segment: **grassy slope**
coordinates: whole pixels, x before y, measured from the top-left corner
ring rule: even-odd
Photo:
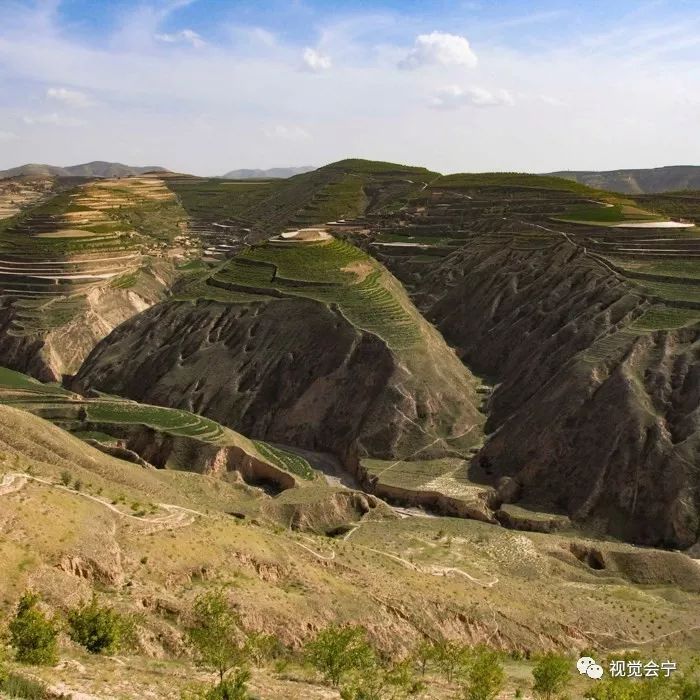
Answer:
[[[174,700],[198,675],[179,653],[186,611],[194,595],[225,582],[248,628],[277,634],[286,644],[298,645],[310,632],[332,621],[350,621],[365,625],[375,643],[390,654],[399,654],[426,637],[446,636],[470,642],[485,641],[505,649],[534,650],[556,647],[572,654],[583,649],[641,648],[644,657],[669,656],[682,660],[700,641],[691,629],[700,623],[698,595],[663,583],[632,584],[619,573],[592,570],[569,554],[569,538],[512,532],[478,522],[443,518],[365,521],[346,541],[289,533],[260,515],[268,498],[245,487],[194,474],[147,470],[107,457],[55,427],[24,412],[0,406],[0,473],[27,471],[56,485],[30,482],[19,491],[1,496],[3,511],[14,525],[0,536],[4,576],[0,583],[0,614],[8,613],[21,591],[29,585],[41,592],[50,606],[59,611],[89,596],[93,584],[104,599],[124,610],[139,611],[139,623],[162,658],[125,654],[117,665],[102,657],[88,657],[74,647],[62,646],[62,660],[77,658],[89,672],[76,671],[74,665],[36,671],[40,676],[88,692],[140,699],[148,689],[158,697]],[[294,667],[292,678],[269,667],[254,672],[254,687],[269,700],[295,700],[331,697],[306,673]],[[655,552],[598,542],[591,545],[647,561]],[[174,504],[203,513],[179,512],[178,521],[157,523],[166,514],[160,503]],[[71,574],[67,561],[80,561],[87,571],[100,572],[100,583]],[[436,681],[422,700],[453,697],[455,689]],[[508,666],[510,694],[530,669]],[[80,492],[57,485],[64,470],[83,483]],[[243,522],[225,514],[231,511],[248,514]],[[122,515],[110,511],[105,504],[112,504]]]

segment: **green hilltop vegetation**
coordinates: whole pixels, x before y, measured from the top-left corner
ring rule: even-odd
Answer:
[[[254,442],[208,418],[183,410],[144,404],[111,396],[103,395],[96,398],[86,398],[55,384],[45,384],[19,372],[0,367],[0,404],[28,411],[44,418],[84,439],[95,439],[111,443],[116,438],[124,437],[124,428],[144,427],[164,436],[187,438],[206,445],[239,448],[249,455],[271,464],[304,480],[314,480],[315,473],[306,460],[281,448],[271,446],[261,441]]]
[[[282,180],[266,181],[227,181],[186,177],[167,178],[165,182],[178,196],[185,210],[193,217],[210,220],[230,219],[261,232],[276,233],[289,226],[305,226],[361,216],[369,209],[376,211],[393,208],[405,201],[439,175],[424,168],[357,159],[349,159],[333,163],[313,171]]]
[[[576,194],[593,196],[610,193],[603,192],[564,178],[515,172],[509,173],[496,172],[492,173],[460,173],[441,176],[432,186],[439,188],[450,188],[463,189],[477,187],[533,188],[547,190],[557,190]]]

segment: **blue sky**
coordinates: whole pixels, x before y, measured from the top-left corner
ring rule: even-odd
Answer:
[[[274,0],[270,2],[225,0],[1,0],[0,13],[0,168],[27,162],[74,163],[97,159],[159,165],[199,174],[218,174],[234,168],[314,164],[355,156],[422,164],[441,171],[598,169],[700,162],[700,4],[694,0],[589,2],[483,0],[455,2]]]

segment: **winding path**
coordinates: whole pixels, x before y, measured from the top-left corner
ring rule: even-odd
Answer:
[[[161,509],[167,511],[167,515],[153,518],[124,512],[106,500],[81,491],[77,491],[61,484],[57,484],[46,479],[19,472],[12,472],[4,474],[0,487],[0,496],[4,496],[22,489],[31,480],[90,500],[99,504],[122,517],[139,521],[148,524],[163,525],[167,527],[184,527],[193,523],[196,516],[206,517],[205,513],[172,504],[162,503],[155,504]]]

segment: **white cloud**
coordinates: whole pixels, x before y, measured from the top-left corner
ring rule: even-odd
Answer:
[[[202,48],[206,43],[198,33],[190,29],[185,29],[178,32],[172,33],[162,33],[154,35],[156,40],[166,43],[188,43],[195,48]]]
[[[475,67],[477,63],[477,56],[473,51],[468,40],[462,36],[434,31],[430,33],[417,36],[413,47],[405,57],[399,63],[399,67],[405,69],[414,69],[428,65],[456,66]]]
[[[17,135],[12,132],[0,130],[0,142],[5,141],[9,141],[13,140],[17,138]]]
[[[449,85],[437,90],[431,101],[432,106],[439,109],[455,109],[465,106],[487,107],[496,106],[511,106],[516,103],[513,97],[506,89],[489,90],[479,86],[474,86],[463,88],[457,85]]]
[[[46,95],[47,99],[58,101],[72,107],[82,108],[91,106],[93,103],[85,93],[75,90],[64,88],[52,88],[47,89]]]
[[[62,127],[76,127],[85,126],[86,122],[83,120],[65,116],[55,112],[47,114],[31,116],[32,115],[24,116],[23,119],[24,123],[28,125],[50,125]]]
[[[305,69],[314,72],[320,72],[331,68],[332,62],[330,57],[321,53],[313,48],[308,47],[304,49],[302,58]]]
[[[548,105],[558,107],[565,106],[565,102],[557,97],[549,95],[539,95],[539,99],[544,103]]]
[[[264,131],[268,137],[281,139],[287,141],[299,142],[302,141],[308,141],[311,137],[308,131],[298,126],[293,126],[277,125]]]

